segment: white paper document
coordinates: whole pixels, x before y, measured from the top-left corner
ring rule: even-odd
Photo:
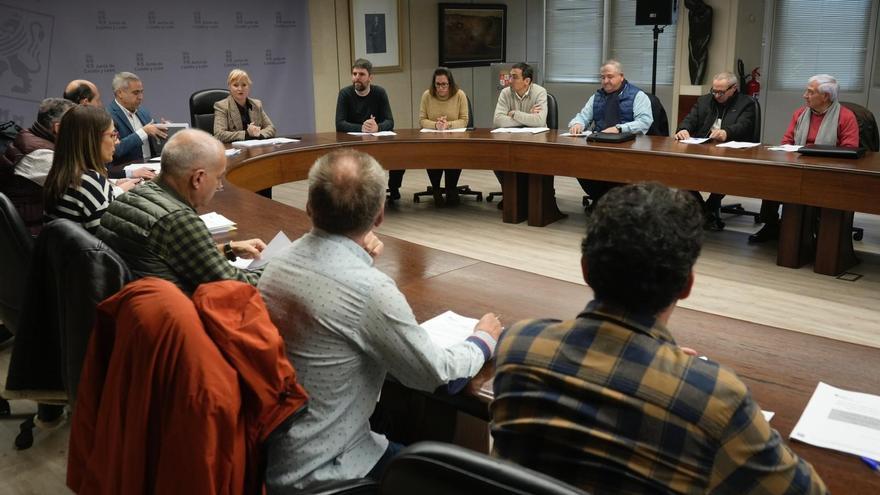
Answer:
[[[257,139],[238,141],[230,144],[234,147],[240,147],[244,148],[270,145],[274,145],[298,142],[301,140],[281,137],[275,137],[277,138],[263,139]]]
[[[771,146],[766,149],[774,151],[779,151],[794,152],[800,149],[803,146],[797,145],[781,145],[777,146]]]
[[[491,130],[491,133],[522,133],[535,134],[549,131],[549,127],[512,127],[508,128],[498,128]]]
[[[680,143],[689,144],[701,144],[706,142],[711,138],[705,137],[707,138],[702,138],[688,137],[690,138],[678,140]]]
[[[591,132],[593,131],[582,131],[582,132],[578,134],[574,134],[569,132],[565,132],[558,135],[564,137],[584,137],[588,136],[593,133]]]
[[[369,133],[367,132],[349,132],[346,134],[357,136],[367,136],[367,135],[380,137],[385,136],[393,136],[398,135],[392,131],[380,131],[378,132]]]
[[[419,131],[422,133],[449,133],[466,132],[468,128],[458,128],[442,130],[434,129],[423,128]]]
[[[469,337],[473,332],[475,327],[479,320],[463,316],[451,311],[447,311],[422,323],[421,327],[427,331],[430,338],[434,344],[442,348],[447,348],[463,341]]]
[[[247,259],[238,257],[235,261],[230,261],[230,264],[244,270],[255,270],[263,266],[289,246],[292,242],[283,232],[279,231],[267,245],[261,253],[260,259]]]
[[[722,143],[715,145],[718,147],[739,149],[756,147],[761,145],[761,143],[744,142],[734,141],[730,141],[728,142]]]
[[[765,420],[769,423],[774,416],[775,416],[775,412],[768,411],[764,410],[760,411],[764,417]]]
[[[151,161],[153,163],[133,163],[125,166],[124,169],[128,177],[131,171],[137,170],[143,168],[147,168],[152,170],[158,174],[161,170],[161,165],[158,161],[158,156],[155,163],[152,158]]]
[[[880,459],[880,396],[843,390],[820,382],[809,401],[801,417],[791,433],[790,438],[817,446],[875,459]]]
[[[238,154],[241,153],[241,149],[234,148],[230,148],[225,150],[225,156],[230,157]]]
[[[235,229],[235,222],[216,212],[210,212],[199,216],[207,227],[210,233],[213,234],[228,232]]]

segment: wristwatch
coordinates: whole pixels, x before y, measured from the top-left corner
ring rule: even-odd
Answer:
[[[226,258],[230,261],[236,261],[237,257],[231,245],[231,241],[227,241],[223,246],[223,253]]]

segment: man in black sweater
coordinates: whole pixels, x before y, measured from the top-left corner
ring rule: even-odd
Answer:
[[[393,130],[394,123],[391,109],[387,94],[383,88],[372,84],[372,63],[365,59],[357,59],[354,63],[351,70],[352,85],[340,90],[337,101],[336,114],[336,132],[365,132],[369,133]],[[405,170],[390,171],[388,186],[390,198],[395,201],[400,198],[399,190]]]
[[[687,139],[691,137],[708,138],[721,142],[732,141],[742,141],[751,142],[755,140],[756,118],[756,103],[752,98],[739,92],[737,76],[729,72],[723,72],[714,76],[711,93],[699,97],[691,111],[681,122],[674,136],[678,140]],[[719,219],[721,201],[724,194],[711,193],[705,204],[707,218],[704,227],[708,230],[721,231],[725,224]]]

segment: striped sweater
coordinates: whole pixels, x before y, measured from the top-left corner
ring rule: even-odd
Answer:
[[[79,187],[68,187],[62,197],[58,199],[55,205],[44,212],[47,220],[59,218],[65,218],[80,224],[88,231],[94,234],[100,222],[101,217],[113,199],[112,185],[106,177],[94,171],[87,171],[82,175]]]

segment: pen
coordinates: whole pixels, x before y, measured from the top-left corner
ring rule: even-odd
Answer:
[[[880,471],[880,463],[876,460],[867,457],[861,456],[860,455],[860,459],[871,469],[875,471]]]

